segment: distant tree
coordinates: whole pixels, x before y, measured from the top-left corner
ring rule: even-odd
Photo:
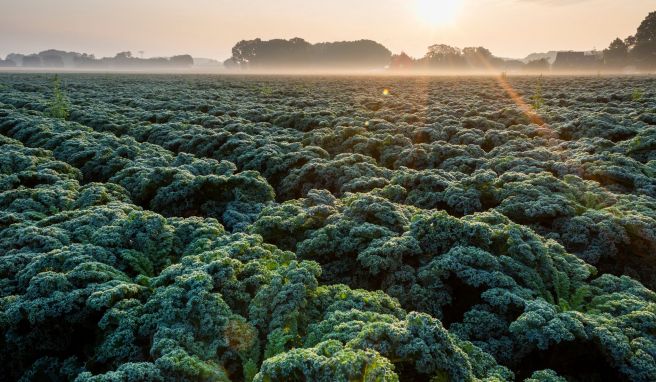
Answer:
[[[0,60],[0,67],[15,67],[16,65],[17,64],[13,61],[9,59],[5,59],[7,60]]]
[[[42,61],[44,67],[57,68],[65,67],[64,66],[64,62],[62,57],[58,55],[51,54],[49,55],[45,55],[41,57]]]
[[[635,36],[630,36],[626,38],[625,37],[624,42],[629,50],[631,50],[635,47],[636,41],[636,40]]]
[[[459,48],[450,46],[445,44],[435,44],[428,47],[428,52],[425,57],[432,58],[440,57],[457,56],[461,56],[462,52]]]
[[[125,51],[124,52],[120,52],[116,54],[114,58],[106,60],[110,66],[135,66],[140,64],[145,63],[146,60],[141,60],[133,56],[131,51]]]
[[[76,68],[100,68],[123,67],[159,68],[174,67],[191,67],[194,63],[193,59],[189,54],[175,56],[168,58],[164,57],[160,57],[145,59],[136,57],[129,51],[118,52],[114,57],[106,57],[98,60],[93,54],[63,51],[53,49],[49,49],[35,54],[26,55],[18,54],[9,54],[5,60],[0,59],[0,66],[13,66],[59,68],[65,67]]]
[[[233,55],[232,60],[238,65],[242,67],[266,67],[299,66],[303,63],[303,58],[311,45],[301,38],[294,38],[290,40],[277,39],[265,41],[258,39],[252,40],[242,40],[235,45],[232,50]]]
[[[235,69],[240,67],[240,65],[234,57],[231,57],[223,62],[223,65],[228,69]]]
[[[235,65],[240,66],[246,66],[251,63],[254,58],[257,47],[262,41],[262,40],[258,38],[254,40],[242,40],[237,43],[232,49],[232,57],[228,60],[231,60]]]
[[[412,68],[414,60],[404,52],[399,53],[401,54],[396,55],[392,55],[390,61],[390,69],[395,70],[407,70]]]
[[[28,56],[24,56],[23,59],[23,65],[21,66],[28,67],[40,67],[42,66],[42,62],[41,58],[37,55],[30,55]]]
[[[422,59],[416,61],[417,66],[421,66],[427,69],[452,70],[460,70],[475,69],[479,70],[504,69],[514,69],[521,68],[524,64],[518,61],[504,60],[494,56],[491,51],[483,47],[467,47],[463,49],[444,44],[435,44],[428,47],[428,51]]]
[[[154,58],[143,59],[137,58],[132,58],[128,65],[131,65],[152,68],[174,66],[170,60],[166,58],[160,57],[156,57]]]
[[[188,67],[193,66],[194,62],[192,56],[188,55],[178,55],[170,58],[169,62],[170,61],[171,65],[178,67]]]
[[[635,36],[635,46],[632,50],[632,56],[641,67],[652,68],[656,67],[656,11],[649,14],[643,21],[639,27]]]
[[[102,61],[101,60],[97,60],[93,54],[88,54],[84,53],[79,56],[74,58],[73,63],[74,67],[97,67],[102,65]]]
[[[347,68],[382,68],[390,63],[391,52],[386,48],[377,42],[370,40],[359,40],[357,41],[351,41],[320,43],[315,44],[310,47],[309,52],[308,63],[313,66],[336,68],[338,67]]]
[[[17,66],[22,66],[23,64],[23,60],[25,56],[26,55],[20,54],[12,53],[6,56],[6,60],[10,60],[14,62],[16,65]]]
[[[535,72],[539,72],[548,71],[550,68],[550,64],[548,59],[547,58],[543,58],[541,59],[533,60],[527,63],[525,67],[527,71]]]
[[[624,66],[627,64],[628,54],[628,47],[625,41],[621,40],[620,38],[616,38],[610,45],[609,47],[603,51],[604,64],[610,68],[619,68]]]
[[[294,38],[289,40],[277,39],[269,41],[261,41],[255,46],[256,50],[250,51],[251,55],[248,59],[249,63],[253,65],[268,66],[281,66],[285,67],[292,66],[303,66],[306,62],[308,58],[308,52],[311,48],[311,44],[300,38]]]
[[[120,52],[116,54],[115,58],[118,59],[122,59],[131,58],[133,57],[131,52],[130,51],[126,51],[124,52]]]
[[[499,60],[496,65],[499,65],[498,69],[502,69],[505,71],[520,71],[525,69],[526,68],[526,64],[521,60],[513,59],[500,59],[496,58]]]
[[[130,51],[126,51],[124,52],[120,52],[116,54],[114,58],[110,60],[110,63],[114,65],[123,66],[127,66],[134,63],[133,57],[131,52]]]
[[[656,11],[649,14],[643,21],[639,27],[635,36],[636,42],[638,44],[650,42],[656,42]]]
[[[428,51],[422,61],[424,64],[430,68],[462,68],[465,62],[463,57],[462,52],[459,48],[450,46],[445,44],[436,44],[428,47]]]
[[[462,52],[465,57],[491,57],[493,56],[491,52],[486,48],[482,47],[465,47],[467,48],[463,48]]]
[[[487,48],[481,47],[467,47],[462,50],[463,57],[466,63],[470,68],[487,70],[495,68],[501,65],[504,60],[494,57],[492,53]]]
[[[391,52],[381,45],[371,40],[365,40],[311,44],[300,38],[294,38],[289,40],[279,39],[264,41],[258,38],[254,40],[242,40],[235,45],[232,50],[232,57],[225,62],[226,67],[255,68],[283,68],[306,67],[322,67],[326,68],[345,67],[355,68],[366,67],[383,67],[389,63]]]
[[[44,67],[70,67],[74,65],[75,59],[83,55],[77,52],[70,52],[54,49],[49,49],[39,52],[38,55],[41,59]]]

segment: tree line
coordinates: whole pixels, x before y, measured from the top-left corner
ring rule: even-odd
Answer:
[[[51,49],[34,54],[30,54],[26,55],[13,53],[8,55],[5,60],[0,60],[0,67],[54,68],[173,68],[182,68],[191,67],[194,63],[193,58],[187,54],[168,57],[142,58],[136,57],[129,51],[119,52],[113,57],[109,57],[97,58],[92,54],[73,52],[68,52]]]
[[[494,56],[490,50],[484,47],[466,47],[462,49],[444,44],[432,44],[422,58],[413,58],[403,52],[392,55],[390,51],[379,43],[369,40],[312,44],[300,38],[294,38],[290,40],[278,39],[266,41],[259,39],[239,41],[232,49],[232,55],[224,64],[227,68],[254,69],[295,69],[299,68],[362,69],[378,69],[387,68],[392,71],[411,70],[428,71],[432,70],[449,71],[527,71],[531,72],[560,71],[613,71],[622,70],[628,67],[637,70],[653,70],[656,66],[656,12],[651,12],[639,26],[635,35],[623,39],[617,38],[604,51],[579,52],[567,51],[553,52],[552,56],[536,54],[531,55],[524,60],[506,59]]]
[[[619,71],[627,69],[634,71],[648,71],[656,69],[656,11],[650,13],[639,26],[635,34],[622,39],[618,37],[605,50],[586,52],[561,51],[551,54],[533,54],[522,60],[496,57],[485,47],[466,47],[462,49],[444,44],[430,45],[422,58],[413,58],[403,52],[394,54],[380,43],[370,40],[310,43],[301,38],[264,40],[259,39],[239,41],[232,49],[232,56],[223,63],[229,69],[262,70],[296,70],[300,69],[345,70],[380,70],[384,68],[394,71],[507,71],[511,72],[584,71]],[[180,55],[167,58],[138,58],[128,51],[118,53],[113,57],[97,58],[93,55],[51,49],[31,55],[11,54],[4,60],[0,60],[0,67],[92,68],[189,68],[195,63],[190,55]]]
[[[232,57],[225,61],[224,65],[229,68],[265,69],[276,68],[378,68],[387,65],[391,56],[391,52],[381,44],[371,40],[331,42],[312,44],[301,38],[294,38],[289,40],[279,39],[264,41],[258,38],[254,40],[243,40],[237,43],[232,49]]]

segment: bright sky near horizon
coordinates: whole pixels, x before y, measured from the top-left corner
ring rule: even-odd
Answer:
[[[111,56],[120,51],[145,51],[145,57],[190,53],[195,57],[228,59],[232,46],[239,40],[260,37],[264,39],[301,37],[311,42],[371,39],[380,42],[395,53],[405,51],[416,58],[422,56],[430,44],[443,43],[460,47],[471,46],[484,46],[500,57],[524,57],[530,53],[554,50],[576,50],[603,49],[615,38],[634,34],[637,27],[650,11],[656,10],[656,0],[349,0],[65,0],[0,0],[0,57],[12,53],[32,53],[51,48],[90,53],[99,57]]]

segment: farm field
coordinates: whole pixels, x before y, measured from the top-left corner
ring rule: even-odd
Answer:
[[[60,74],[71,109],[67,119],[51,116],[52,74],[0,73],[0,374],[12,380],[146,381],[641,381],[656,381],[656,78],[644,76],[532,77],[325,77],[86,74]]]

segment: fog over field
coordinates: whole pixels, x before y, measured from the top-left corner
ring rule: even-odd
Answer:
[[[586,51],[606,48],[615,37],[625,37],[634,33],[637,26],[654,7],[653,0],[612,1],[608,0],[368,0],[357,1],[337,0],[331,2],[291,0],[272,1],[192,0],[187,1],[159,0],[92,2],[81,0],[63,0],[55,2],[39,0],[4,1],[0,18],[0,35],[7,36],[0,43],[0,56],[12,53],[34,53],[52,48],[96,54],[100,57],[108,57],[127,50],[136,53],[144,49],[146,57],[168,57],[181,54],[225,60],[231,56],[231,48],[240,40],[302,37],[314,43],[325,41],[352,41],[360,39],[371,39],[379,42],[395,53],[405,52],[414,57],[421,57],[431,44],[442,43],[462,47],[483,45],[500,57],[522,58],[531,53],[558,50]]]

